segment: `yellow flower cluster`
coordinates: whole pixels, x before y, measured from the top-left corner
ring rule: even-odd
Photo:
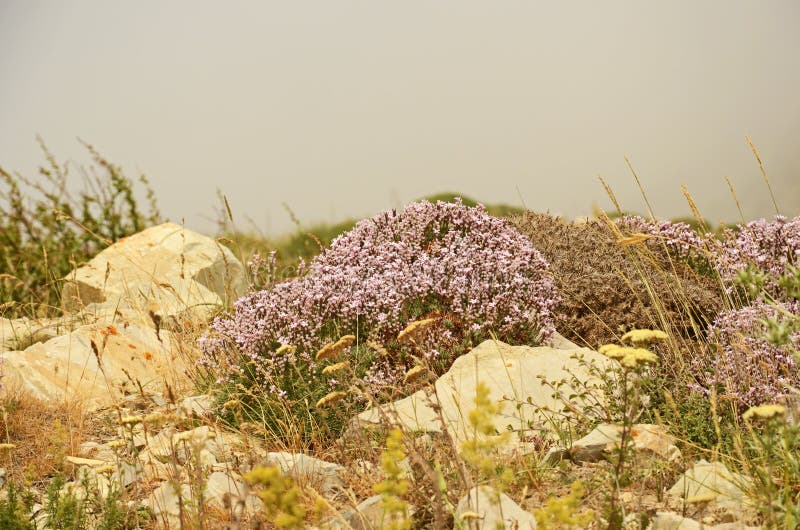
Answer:
[[[385,451],[381,454],[381,468],[385,477],[384,481],[373,486],[375,493],[380,495],[385,519],[381,528],[388,530],[410,530],[412,521],[408,516],[408,506],[404,498],[410,489],[410,482],[405,478],[405,474],[399,463],[406,458],[402,432],[398,427],[389,432],[387,439]]]
[[[124,426],[132,426],[143,422],[144,418],[141,416],[129,415],[121,417],[118,423]]]
[[[659,357],[654,353],[646,349],[622,346],[614,344],[608,344],[601,347],[598,352],[612,359],[616,360],[624,367],[633,369],[647,363],[656,363]]]
[[[276,350],[274,355],[277,356],[281,355],[285,353],[290,353],[295,351],[296,350],[296,346],[291,345],[287,344],[283,344],[285,345],[282,345]]]
[[[635,329],[625,333],[621,339],[622,342],[627,342],[635,344],[646,344],[661,340],[665,340],[669,337],[666,333],[660,330],[644,329]]]
[[[258,466],[243,476],[248,483],[261,487],[257,493],[263,503],[265,510],[271,521],[276,527],[286,529],[303,528],[306,521],[307,512],[303,502],[301,489],[294,483],[292,478],[282,474],[280,469],[276,466]]]
[[[743,414],[742,418],[745,420],[749,420],[755,417],[767,419],[777,416],[783,416],[786,412],[786,407],[776,404],[766,404],[768,405],[755,406],[750,408]]]

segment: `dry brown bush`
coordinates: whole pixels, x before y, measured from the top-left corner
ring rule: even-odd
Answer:
[[[658,244],[622,246],[617,242],[617,237],[607,225],[599,221],[576,224],[548,214],[528,212],[510,219],[514,226],[529,237],[550,265],[563,300],[556,312],[556,329],[570,340],[593,347],[618,340],[621,333],[631,328],[656,328],[678,333],[681,338],[692,339],[720,309],[724,298],[718,284],[711,278],[700,275],[683,262],[673,260]]]

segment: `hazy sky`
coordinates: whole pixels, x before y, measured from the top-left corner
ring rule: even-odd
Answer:
[[[589,213],[593,203],[610,207],[596,176],[606,177],[627,209],[645,210],[623,158],[629,155],[659,216],[686,213],[679,184],[686,183],[706,215],[714,220],[738,218],[723,177],[733,180],[748,218],[772,214],[769,197],[743,135],[749,134],[759,148],[783,211],[796,216],[800,207],[800,1],[553,2],[456,0],[225,2],[146,0],[131,2],[100,0],[62,1],[0,0],[0,165],[33,176],[41,158],[34,137],[39,133],[62,160],[87,161],[77,136],[95,145],[111,160],[150,177],[166,216],[201,230],[212,230],[217,187],[228,196],[237,222],[244,226],[249,216],[263,229],[276,233],[292,226],[280,203],[287,202],[304,223],[366,215],[429,194],[452,189],[488,202],[506,202],[576,216]]]

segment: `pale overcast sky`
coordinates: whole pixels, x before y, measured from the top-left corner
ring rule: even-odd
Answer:
[[[686,183],[705,214],[713,220],[738,218],[723,177],[733,180],[748,217],[771,215],[770,201],[744,137],[748,133],[759,148],[784,213],[798,215],[800,205],[800,2],[726,0],[581,2],[427,0],[212,2],[208,1],[0,0],[0,165],[32,176],[41,159],[34,137],[39,133],[61,159],[87,160],[77,136],[97,146],[110,160],[150,177],[165,215],[199,230],[212,231],[217,187],[228,196],[238,223],[249,217],[273,234],[292,226],[280,203],[287,202],[304,223],[371,214],[426,194],[452,189],[488,202],[506,202],[575,216],[590,213],[593,203],[610,207],[596,176],[606,177],[627,209],[645,211],[623,157],[630,156],[659,216],[686,214],[679,184]]]

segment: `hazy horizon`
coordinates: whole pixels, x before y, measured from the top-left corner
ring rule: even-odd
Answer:
[[[732,180],[747,218],[770,216],[775,210],[744,135],[749,135],[759,150],[783,214],[800,215],[800,4],[791,0],[760,3],[738,1],[647,3],[633,1],[557,3],[449,1],[437,2],[232,2],[145,1],[134,4],[4,0],[0,12],[0,166],[33,178],[42,159],[34,137],[40,134],[59,160],[89,161],[77,138],[87,141],[131,176],[148,175],[165,216],[201,231],[213,231],[217,188],[228,197],[237,224],[275,234],[293,227],[283,202],[306,224],[369,215],[426,195],[452,190],[489,203],[502,202],[574,217],[590,214],[593,206],[612,207],[597,177],[609,182],[625,210],[647,211],[624,159],[628,155],[658,216],[682,216],[689,212],[680,187],[685,183],[709,221],[734,221],[740,218],[724,178]]]

